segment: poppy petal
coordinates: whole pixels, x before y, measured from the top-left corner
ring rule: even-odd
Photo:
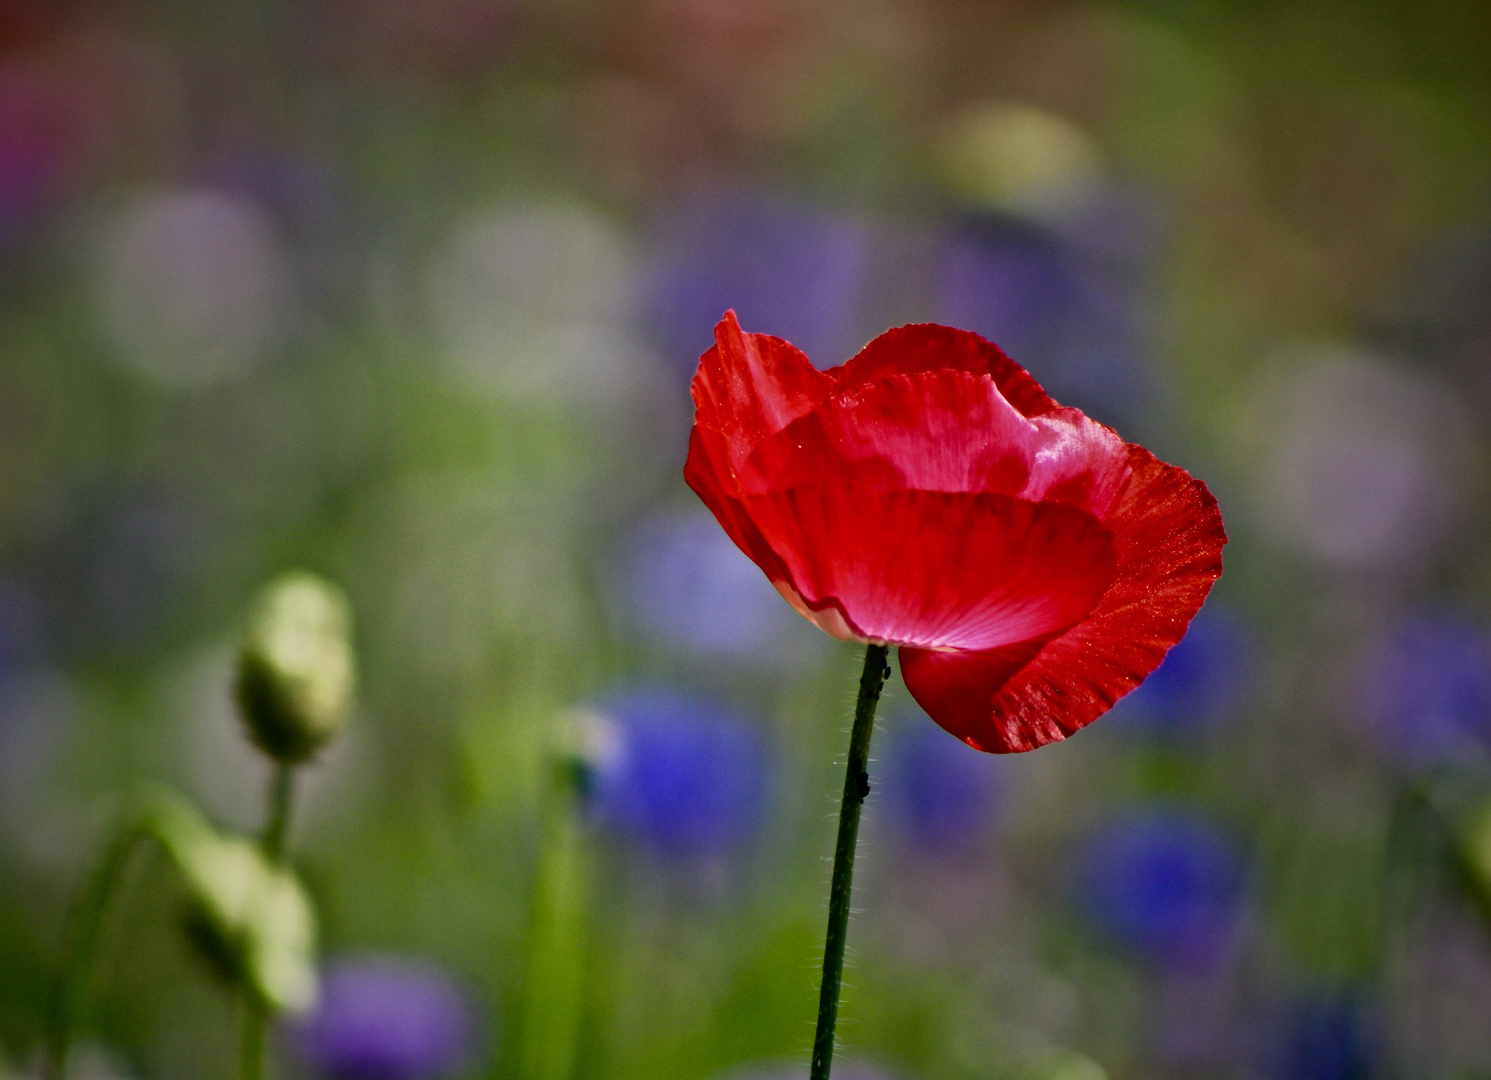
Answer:
[[[1077,505],[1106,521],[1130,483],[1132,468],[1127,445],[1111,428],[1086,416],[1075,408],[1059,407],[1032,420],[1042,434],[1032,464],[1030,477],[1020,496],[1033,501],[1047,500]]]
[[[836,635],[934,649],[985,650],[1054,634],[1080,621],[1106,591],[1115,559],[1110,532],[1093,516],[1067,504],[1030,502],[1001,494],[874,490],[854,483],[833,482],[741,497],[742,508],[788,574],[773,581],[789,600],[800,599],[804,613],[838,613],[813,620]]]
[[[1129,479],[1127,447],[1115,432],[1072,409],[1058,409],[1029,420],[1006,401],[991,377],[954,369],[939,369],[889,377],[833,394],[812,411],[760,443],[740,473],[743,491],[764,492],[830,479],[854,480],[882,490],[902,488],[950,492],[989,492],[1014,495],[1027,500],[1069,502],[1100,517],[1107,513]]]
[[[757,446],[741,474],[742,488],[755,493],[834,479],[854,480],[882,490],[906,488],[952,492],[986,491],[1017,496],[1026,484],[1040,430],[1004,400],[990,378],[956,370],[937,370],[890,377],[833,394],[815,408]]]
[[[1057,404],[1024,369],[998,347],[978,334],[936,324],[912,324],[889,330],[873,340],[845,364],[824,373],[835,378],[840,386],[849,387],[895,375],[949,368],[990,375],[1006,400],[1025,417],[1038,416],[1057,408]]]
[[[696,425],[715,429],[725,435],[727,455],[724,462],[733,471],[739,469],[757,443],[811,410],[835,388],[834,378],[816,369],[804,353],[782,339],[763,334],[742,332],[733,309],[727,312],[715,329],[716,344],[702,355],[691,389],[696,411]]]
[[[789,572],[752,521],[739,499],[739,486],[727,466],[728,446],[724,434],[714,429],[696,426],[690,433],[690,446],[684,472],[686,482],[705,504],[735,544],[773,580],[784,579]]]
[[[1022,660],[1019,647],[959,653],[907,648],[900,649],[901,673],[913,697],[938,724],[972,746],[990,752],[1022,752],[1068,736],[1102,714],[1157,667],[1168,649],[1179,641],[1221,571],[1221,552],[1226,538],[1217,504],[1203,483],[1131,443],[1132,481],[1107,521],[1114,537],[1116,565],[1111,584],[1087,618],[1049,641],[1024,643],[1029,658]]]

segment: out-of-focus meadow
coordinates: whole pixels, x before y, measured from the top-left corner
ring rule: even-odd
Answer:
[[[1491,399],[1491,7],[1478,0],[1132,3],[953,0],[6,0],[0,4],[0,1075],[33,1076],[67,911],[123,798],[146,780],[174,785],[224,829],[259,829],[269,769],[241,736],[230,697],[234,652],[254,591],[279,571],[306,566],[344,585],[354,608],[361,690],[348,734],[307,771],[290,847],[320,915],[325,977],[319,1013],[277,1026],[270,1053],[278,1076],[354,1080],[689,1080],[806,1075],[842,749],[859,655],[794,615],[682,484],[692,370],[724,308],[832,366],[893,324],[944,321],[996,340],[1053,392],[1207,480],[1228,520],[1226,573],[1188,636],[1144,688],[1070,742],[1013,758],[978,755],[935,728],[894,681],[876,738],[836,1077],[960,1080],[1479,1078],[1491,1076],[1491,532],[1485,485]],[[131,871],[81,1017],[78,1076],[181,1080],[229,1075],[235,1038],[232,997],[180,934],[182,887],[157,853]],[[555,762],[581,747],[593,763],[580,809],[566,806]]]

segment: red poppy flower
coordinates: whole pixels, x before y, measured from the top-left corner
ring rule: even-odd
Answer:
[[[841,367],[820,371],[794,346],[770,335],[742,332],[732,311],[716,327],[716,345],[702,356],[691,390],[697,410],[684,477],[734,540],[799,612],[836,638],[898,645],[903,677],[912,695],[938,724],[970,745],[989,752],[1025,751],[1065,737],[1092,721],[1143,680],[1181,637],[1218,575],[1226,539],[1217,505],[1204,484],[1072,408],[1061,407],[1015,362],[977,334],[931,324],[906,326],[882,334]]]

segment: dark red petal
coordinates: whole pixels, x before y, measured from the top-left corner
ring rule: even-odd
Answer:
[[[696,426],[711,427],[726,436],[726,463],[731,470],[738,470],[757,443],[811,410],[836,387],[833,377],[817,370],[802,352],[782,339],[763,334],[742,332],[733,310],[727,312],[715,329],[716,344],[702,356],[692,384]]]
[[[735,544],[773,580],[785,580],[789,572],[752,522],[740,501],[738,485],[725,462],[728,452],[725,436],[711,428],[696,427],[690,433],[690,445],[684,472],[685,480],[710,510]]]
[[[1221,571],[1221,551],[1226,539],[1218,507],[1204,484],[1135,445],[1128,446],[1134,479],[1107,521],[1113,531],[1117,563],[1112,582],[1089,616],[1049,642],[1025,642],[1026,658],[1018,648],[959,653],[906,648],[900,650],[901,671],[911,694],[938,724],[976,748],[992,752],[1022,752],[1068,736],[1098,717],[1156,668],[1170,647],[1179,641]]]
[[[789,573],[779,585],[790,600],[796,594],[811,612],[835,611],[855,638],[937,649],[989,649],[1055,633],[1082,620],[1103,593],[1114,569],[1110,532],[1091,515],[1068,505],[1030,502],[999,494],[882,490],[841,482],[802,485],[786,491],[744,496],[741,501],[751,521]]]
[[[874,339],[845,364],[827,371],[843,389],[895,375],[949,368],[992,376],[1001,393],[1023,416],[1034,417],[1057,408],[1057,404],[1024,369],[993,344],[977,334],[936,324],[912,324],[890,330]]]
[[[1025,418],[1006,401],[990,377],[950,368],[889,377],[836,392],[810,412],[759,444],[739,474],[742,490],[750,494],[827,480],[852,480],[883,490],[899,488],[949,492],[989,492],[1013,495],[1028,500],[1069,502],[1102,518],[1107,514],[1129,479],[1127,447],[1115,433],[1074,409],[1059,408],[1033,419]]]

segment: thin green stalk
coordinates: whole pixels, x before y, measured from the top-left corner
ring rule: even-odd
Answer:
[[[283,862],[286,839],[291,815],[293,795],[294,765],[280,762],[276,768],[270,783],[268,817],[261,839],[261,846],[267,858],[276,863]]]
[[[272,863],[284,862],[285,847],[293,804],[294,765],[287,763],[278,763],[270,782],[266,823],[260,839],[261,850]],[[239,1075],[241,1080],[258,1080],[262,1077],[269,1010],[251,987],[241,987]]]
[[[586,843],[575,790],[576,779],[563,775],[549,801],[541,853],[536,872],[523,1014],[518,1048],[522,1080],[568,1080],[574,1073],[584,1002],[589,889]]]
[[[133,855],[146,835],[138,822],[130,821],[118,828],[102,854],[70,913],[62,968],[55,986],[46,1019],[46,1055],[42,1075],[45,1080],[63,1080],[66,1074],[72,1029],[87,988],[106,913]]]
[[[809,1080],[828,1080],[832,1061],[851,899],[853,870],[862,805],[869,792],[868,757],[877,704],[888,672],[888,646],[871,644],[867,648],[852,727],[832,873],[817,1027],[813,1049]]]

